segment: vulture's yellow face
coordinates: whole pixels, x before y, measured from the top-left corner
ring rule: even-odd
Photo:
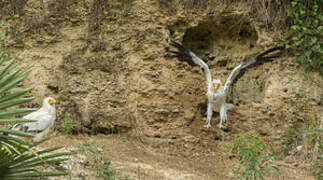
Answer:
[[[214,85],[215,90],[218,89],[219,85],[219,83],[215,82],[213,82],[213,87]]]
[[[56,100],[52,98],[49,98],[48,103],[51,105],[55,104]]]

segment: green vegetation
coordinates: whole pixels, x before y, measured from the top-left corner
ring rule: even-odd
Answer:
[[[35,98],[27,96],[31,89],[32,88],[22,88],[21,84],[31,71],[19,68],[18,67],[16,58],[11,58],[6,52],[2,51],[0,53],[0,134],[0,180],[23,179],[43,179],[49,176],[55,176],[68,175],[64,172],[45,171],[47,165],[56,164],[68,159],[63,157],[70,153],[65,152],[55,153],[55,151],[62,147],[57,147],[39,150],[36,149],[37,146],[48,139],[45,139],[40,142],[34,144],[22,138],[31,138],[35,136],[18,131],[10,130],[4,125],[12,125],[16,123],[21,123],[34,122],[34,120],[29,120],[18,118],[22,115],[33,111],[36,109],[24,108],[17,108],[17,107],[33,100]],[[3,39],[5,35],[2,24],[0,28],[1,43],[4,44]]]
[[[63,132],[64,134],[69,136],[73,134],[72,133],[73,126],[71,122],[69,117],[69,113],[66,112],[65,114],[63,126]]]
[[[137,172],[138,180],[141,180],[141,166],[139,164],[137,167]]]
[[[80,144],[78,144],[78,147],[81,152],[85,152],[87,155],[87,162],[91,167],[95,169],[97,174],[97,178],[101,178],[107,180],[118,180],[115,176],[115,172],[112,168],[111,166],[111,162],[108,157],[104,154],[104,146],[101,146],[95,141],[91,142],[88,142]],[[127,180],[131,180],[130,176],[128,175],[124,175],[124,179]],[[138,176],[140,180],[140,168],[138,165]]]
[[[312,99],[308,92],[303,89],[301,89],[294,93],[290,98],[291,104],[295,104],[291,108],[291,114],[292,112],[291,121],[291,126],[287,130],[287,134],[284,138],[282,144],[280,155],[284,157],[292,154],[297,153],[298,157],[309,163],[313,165],[313,174],[319,179],[323,177],[323,171],[322,173],[323,165],[321,162],[323,158],[322,154],[323,150],[323,130],[321,127],[322,122],[313,115],[310,111],[310,107],[308,107],[308,103],[310,99]]]
[[[293,153],[297,153],[298,157],[309,163],[313,165],[313,175],[319,179],[323,177],[323,166],[320,162],[323,158],[322,154],[323,148],[323,139],[322,141],[323,133],[323,129],[317,128],[314,123],[314,118],[309,118],[304,124],[298,125],[294,124],[293,127],[288,128],[288,133],[284,140],[282,145],[283,155],[287,156]]]
[[[70,136],[75,132],[80,132],[81,128],[81,124],[80,122],[72,123],[70,117],[70,115],[67,111],[64,116],[63,129],[63,133],[66,135]]]
[[[291,151],[298,146],[301,146],[305,148],[305,153],[304,155],[305,159],[311,159],[317,156],[323,149],[322,139],[323,131],[322,129],[316,127],[315,123],[315,119],[309,116],[306,120],[305,118],[303,123],[298,123],[294,122],[293,127],[288,128],[288,134],[285,138],[283,144],[284,155],[288,155],[290,150]]]
[[[78,147],[81,151],[86,153],[88,157],[88,162],[92,167],[96,169],[98,178],[102,178],[106,180],[116,180],[115,176],[115,173],[111,166],[111,161],[103,154],[104,148],[104,147],[99,145],[95,140],[94,142],[79,144]]]
[[[125,180],[131,180],[130,175],[125,175]]]
[[[318,70],[321,75],[323,75],[323,61],[322,57],[323,53],[322,42],[323,27],[322,23],[323,19],[323,13],[322,4],[321,0],[292,0],[288,2],[286,10],[287,21],[288,21],[290,25],[290,29],[285,35],[282,40],[282,44],[288,49],[292,49],[296,56],[296,60],[303,66],[306,71],[313,69]],[[282,0],[275,0],[280,4],[282,3]]]
[[[278,167],[271,164],[276,160],[274,156],[269,154],[266,152],[267,148],[265,144],[257,137],[253,137],[247,136],[243,134],[239,134],[235,141],[234,148],[233,146],[233,151],[237,151],[239,155],[239,160],[240,164],[239,169],[235,172],[239,175],[239,179],[254,180],[260,179],[264,179],[266,174],[270,174],[272,170],[279,171]]]

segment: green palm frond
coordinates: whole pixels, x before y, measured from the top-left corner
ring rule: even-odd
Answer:
[[[10,56],[3,52],[1,52],[0,55],[0,125],[5,125],[9,124],[22,123],[32,122],[34,120],[28,120],[19,118],[16,116],[24,114],[29,113],[35,110],[30,108],[14,108],[25,103],[32,101],[35,98],[31,97],[28,97],[28,94],[31,90],[31,88],[24,88],[19,90],[15,90],[20,84],[27,76],[24,70],[20,69],[15,69],[16,65],[16,60],[10,60]],[[17,149],[26,149],[22,147],[23,142],[15,140],[10,136],[2,136],[0,139],[0,148],[8,151],[9,149],[12,154],[19,152]],[[1,126],[0,130],[3,134],[7,134],[12,135],[23,137],[34,137],[32,135],[18,131],[10,130],[4,127],[6,126]]]
[[[30,113],[36,110],[35,108],[23,108],[19,109],[9,110],[4,112],[0,112],[0,117],[1,119],[7,117],[7,116],[16,115],[21,115]],[[1,120],[0,123],[1,125]]]
[[[22,124],[22,123],[35,122],[35,120],[22,119],[21,116],[37,110],[32,108],[20,108],[18,107],[35,99],[34,97],[30,97],[29,93],[32,88],[22,88],[22,82],[26,79],[30,72],[30,69],[26,70],[17,68],[17,60],[12,58],[4,52],[0,52],[0,180],[14,180],[22,179],[26,180],[33,179],[44,179],[49,176],[57,176],[68,175],[64,172],[46,171],[51,164],[56,164],[67,160],[66,156],[70,154],[67,152],[54,152],[62,147],[57,147],[38,150],[37,146],[47,140],[48,138],[36,143],[29,142],[28,138],[34,137],[33,135],[19,131],[9,129],[7,125],[13,125],[17,123]]]
[[[3,149],[0,149],[0,180],[23,179],[39,179],[43,178],[47,176],[52,176],[65,175],[68,173],[62,172],[48,172],[44,171],[44,165],[56,164],[67,160],[67,158],[62,158],[62,157],[70,154],[66,152],[58,153],[51,153],[60,148],[49,148],[41,151],[33,152],[29,149],[28,149],[21,154],[17,154],[11,153]]]

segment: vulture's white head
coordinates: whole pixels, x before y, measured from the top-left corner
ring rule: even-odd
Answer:
[[[56,100],[54,98],[50,97],[46,97],[43,101],[43,106],[54,106],[56,102]]]
[[[216,79],[214,80],[213,81],[213,85],[215,89],[215,91],[222,87],[222,84],[221,80]]]

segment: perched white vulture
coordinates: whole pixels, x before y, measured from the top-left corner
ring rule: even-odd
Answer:
[[[251,65],[255,65],[262,62],[266,61],[270,61],[274,58],[279,57],[276,55],[268,57],[263,57],[266,55],[277,50],[281,50],[283,47],[276,47],[269,49],[253,58],[249,58],[241,63],[233,69],[224,85],[222,84],[221,80],[216,79],[212,81],[212,78],[210,70],[207,64],[200,58],[191,51],[186,49],[181,45],[175,41],[171,41],[171,45],[178,49],[178,51],[169,51],[175,54],[175,55],[179,60],[188,62],[189,65],[193,66],[197,65],[204,69],[206,79],[208,104],[207,109],[207,122],[206,127],[208,128],[212,126],[210,124],[213,112],[213,110],[220,113],[220,119],[219,128],[223,128],[223,122],[227,120],[227,110],[234,105],[226,103],[226,98],[230,87],[232,83],[238,75],[239,73],[243,73],[242,69],[243,71],[247,67]]]
[[[35,134],[33,141],[37,142],[41,140],[46,134],[48,134],[50,129],[53,125],[56,118],[55,105],[56,100],[50,97],[46,97],[43,101],[43,103],[42,107],[38,110],[27,115],[22,118],[24,119],[37,120],[37,122],[33,122],[24,124],[15,124],[12,129],[14,130],[18,130],[33,134]]]

